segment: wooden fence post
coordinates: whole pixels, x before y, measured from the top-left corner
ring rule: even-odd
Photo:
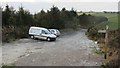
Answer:
[[[106,29],[105,40],[105,54],[104,58],[107,59],[107,51],[108,39],[108,33],[109,27],[110,26],[106,25]]]

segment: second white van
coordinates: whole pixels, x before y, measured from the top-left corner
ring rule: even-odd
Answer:
[[[41,39],[49,41],[55,41],[56,39],[56,35],[52,34],[48,29],[40,27],[30,27],[29,32],[30,37],[33,39]]]
[[[49,29],[50,32],[58,37],[60,36],[60,31],[57,29]]]

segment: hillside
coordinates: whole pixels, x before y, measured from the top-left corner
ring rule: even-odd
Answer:
[[[93,13],[94,16],[104,16],[108,18],[108,22],[104,22],[104,24],[100,24],[99,27],[103,27],[104,29],[105,25],[104,27],[102,26],[107,24],[108,25],[110,29],[114,30],[118,29],[118,14],[116,13],[104,13],[100,12],[102,13],[98,12],[100,13]]]
[[[96,12],[92,12],[88,13],[90,12],[85,12],[85,14],[88,14],[86,15],[90,14],[94,16],[101,16],[109,18],[108,19],[108,21],[103,22],[98,24],[98,25],[95,26],[95,28],[100,29],[105,29],[105,26],[108,25],[110,29],[114,30],[118,29],[119,25],[118,27],[118,14],[116,13],[110,13]],[[83,13],[78,13],[78,15],[82,15]]]
[[[94,13],[90,13],[86,12],[88,13],[78,13],[78,16],[79,22],[82,28],[90,28],[94,26],[102,24],[104,22],[108,21],[108,18],[105,16],[94,15]]]

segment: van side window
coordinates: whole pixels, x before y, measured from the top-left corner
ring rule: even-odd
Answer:
[[[45,34],[46,33],[43,29],[42,32],[42,34]]]
[[[54,32],[56,31],[52,30],[50,31]]]

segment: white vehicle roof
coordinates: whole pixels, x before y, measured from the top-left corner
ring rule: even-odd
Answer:
[[[48,29],[51,30],[59,30],[57,29]]]
[[[29,28],[35,29],[39,29],[48,30],[46,28],[40,27],[36,27],[33,26]]]

